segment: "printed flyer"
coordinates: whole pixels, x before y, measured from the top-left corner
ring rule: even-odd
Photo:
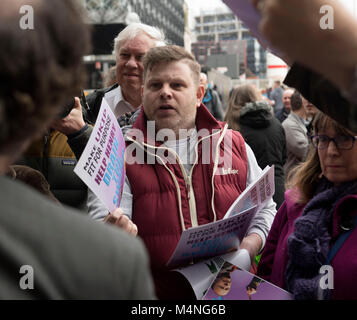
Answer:
[[[267,166],[256,180],[248,186],[232,205],[226,214],[224,219],[203,225],[183,231],[180,239],[173,254],[166,265],[170,268],[179,267],[205,259],[238,250],[240,243],[244,237],[252,219],[274,194],[275,187],[274,182],[274,166],[271,167]]]
[[[260,176],[256,179],[254,183],[250,184],[241,194],[226,213],[225,218],[228,218],[256,205],[259,211],[274,194],[275,190],[274,170],[274,166],[267,166],[262,172]]]
[[[122,132],[117,120],[107,102],[106,99],[102,99],[102,104],[92,133],[84,151],[75,168],[74,171],[104,204],[107,207],[108,211],[112,211],[119,206],[125,179],[125,143]]]
[[[223,299],[222,297],[227,295],[234,280],[234,289],[241,283],[245,283],[248,278],[252,280],[253,275],[244,271],[234,273],[234,277],[229,279],[225,277],[219,281],[222,277],[221,273],[226,273],[229,271],[223,271],[229,267],[232,271],[240,269],[236,266],[239,256],[239,250],[240,243],[243,239],[255,214],[272,198],[275,189],[274,180],[274,166],[271,167],[267,166],[255,181],[251,183],[232,205],[227,212],[224,219],[186,230],[182,234],[177,246],[167,265],[170,268],[175,272],[179,272],[187,278],[191,285],[198,300],[205,298],[209,299]],[[271,288],[269,290],[275,293],[270,295],[271,298],[284,299],[290,299],[290,294],[270,284],[257,281],[255,282],[261,284],[261,292],[265,294],[268,291],[267,287]],[[225,298],[234,299],[240,299],[241,288],[233,291]],[[255,298],[261,298],[263,294],[259,293]],[[253,296],[253,291],[251,291],[250,298]],[[247,288],[244,293],[247,297]],[[239,277],[241,281],[235,279]]]
[[[197,263],[184,268],[180,268],[173,270],[179,272],[185,276],[190,283],[195,293],[197,300],[201,300],[207,292],[208,289],[216,278],[221,268],[225,262],[221,257],[216,257],[211,259],[203,261],[202,263]]]
[[[225,262],[214,280],[210,286],[203,300],[293,300],[293,296],[288,292],[244,270],[242,270],[235,265],[228,262]]]
[[[203,259],[222,255],[228,252],[237,251],[240,243],[244,237],[251,221],[257,211],[257,206],[255,206],[229,218],[220,220],[215,222],[189,229],[184,231],[181,236],[180,240],[172,256],[167,264],[169,268],[186,265],[190,263],[194,263]]]

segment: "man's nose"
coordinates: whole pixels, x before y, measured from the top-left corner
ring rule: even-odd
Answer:
[[[134,56],[131,56],[126,63],[126,66],[129,67],[133,68],[137,68],[138,64]]]
[[[164,84],[161,89],[160,93],[160,97],[164,99],[167,99],[172,97],[171,89],[169,85],[168,84]]]

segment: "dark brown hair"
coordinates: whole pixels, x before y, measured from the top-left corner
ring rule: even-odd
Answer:
[[[303,108],[303,102],[301,94],[296,90],[295,90],[291,97],[291,107],[292,111],[297,111]]]
[[[33,7],[34,17],[34,29],[21,29],[19,25],[19,9],[22,1],[16,1],[4,0],[0,5],[0,40],[1,44],[0,59],[0,154],[12,154],[26,139],[39,133],[62,111],[60,107],[70,97],[79,92],[84,82],[83,55],[89,51],[89,31],[82,21],[81,12],[75,1],[70,0],[32,1],[26,1]],[[6,12],[1,9],[6,8]]]

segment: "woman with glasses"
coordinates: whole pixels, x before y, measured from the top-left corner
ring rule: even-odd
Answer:
[[[356,136],[323,113],[318,113],[313,121],[314,134],[311,138],[311,148],[307,160],[297,168],[289,189],[285,194],[285,201],[277,213],[266,243],[258,269],[258,276],[277,285],[292,293],[296,299],[357,299],[357,156],[357,149]]]

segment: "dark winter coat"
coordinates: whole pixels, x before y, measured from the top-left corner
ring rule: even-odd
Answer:
[[[286,160],[286,142],[284,129],[278,120],[273,116],[271,106],[267,103],[263,101],[258,101],[260,102],[246,104],[240,111],[240,131],[248,145],[251,147],[256,157],[259,166],[263,169],[268,165],[275,165],[275,193],[273,198],[279,208],[284,200],[284,194],[285,190],[284,185],[284,172],[283,167]]]
[[[82,100],[82,108],[83,116],[84,120],[88,123],[93,124],[95,123],[101,106],[102,100],[105,94],[110,91],[115,89],[119,86],[116,84],[112,86],[111,87],[102,89],[98,89],[91,93],[86,97],[87,105],[88,106],[84,106]]]

